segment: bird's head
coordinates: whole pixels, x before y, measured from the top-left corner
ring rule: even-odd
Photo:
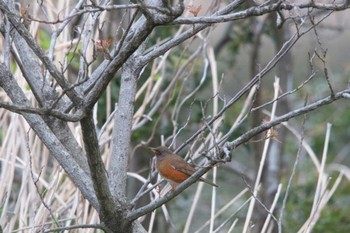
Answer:
[[[173,154],[173,152],[171,150],[164,146],[160,146],[158,147],[152,148],[154,147],[149,147],[149,148],[157,157],[162,156],[169,154]]]

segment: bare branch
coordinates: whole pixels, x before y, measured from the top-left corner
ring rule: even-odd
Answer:
[[[141,70],[134,66],[135,60],[136,59],[133,55],[123,66],[122,73],[118,107],[117,111],[114,117],[113,140],[111,158],[110,156],[109,179],[109,184],[111,189],[112,195],[120,199],[126,199],[126,182],[129,158],[129,148],[130,142],[135,100],[137,80],[140,71]]]
[[[94,192],[92,188],[92,183],[90,178],[86,170],[82,169],[83,165],[84,165],[83,158],[77,158],[73,157],[71,153],[67,150],[41,117],[35,114],[29,113],[21,113],[31,127],[42,141],[45,144],[52,154],[60,164],[80,190],[85,198],[89,200],[94,207],[98,210],[99,206]],[[3,63],[0,63],[0,85],[5,91],[12,101],[16,104],[22,104],[31,105],[20,88],[17,84],[15,79],[10,72]]]
[[[31,177],[35,187],[38,195],[41,201],[44,206],[49,212],[52,219],[58,228],[59,226],[59,225],[54,215],[52,210],[49,205],[45,202],[44,198],[41,194],[38,186],[38,182],[42,172],[42,167],[40,170],[39,174],[37,178],[34,177],[33,167],[32,156],[29,144],[29,130],[27,133],[27,148],[29,156],[29,158],[30,166],[29,164],[30,169]]]
[[[245,10],[230,14],[220,15],[216,13],[210,16],[194,17],[182,17],[175,20],[170,24],[201,24],[205,23],[207,24],[220,23],[243,19],[254,16],[259,16],[273,12],[282,10],[305,9],[311,8],[315,9],[331,11],[342,11],[348,9],[350,6],[346,4],[326,4],[316,3],[313,1],[308,1],[307,3],[295,4],[291,4],[281,1],[277,1],[279,2],[270,5],[260,6],[256,6],[249,8]]]
[[[135,210],[130,211],[127,216],[127,218],[131,221],[135,220],[135,219],[148,213],[159,207],[170,200],[174,198],[182,192],[188,187],[192,184],[197,181],[199,177],[200,177],[207,172],[211,168],[210,165],[208,167],[204,167],[200,169],[197,170],[194,174],[179,185],[177,187],[173,192],[169,192],[164,196],[157,199],[149,204],[146,205]]]
[[[304,116],[302,124],[301,133],[301,137],[299,141],[299,145],[298,149],[291,174],[289,178],[286,190],[281,208],[280,213],[277,224],[279,233],[282,233],[282,227],[283,219],[285,211],[286,205],[287,200],[290,193],[292,181],[295,175],[297,166],[299,162],[300,155],[302,150],[302,145],[304,140],[305,126],[306,116]]]
[[[85,5],[83,10],[79,10],[77,6],[71,14],[64,18],[60,19],[58,15],[57,20],[51,21],[35,18],[32,16],[29,17],[29,20],[45,24],[57,24],[61,23],[65,24],[70,21],[74,18],[82,15],[88,13],[94,13],[106,11],[110,11],[128,9],[139,9],[142,7],[149,9],[154,10],[161,13],[168,13],[169,15],[169,10],[166,8],[154,6],[152,6],[144,4],[143,5],[139,4],[118,4],[113,5]],[[81,4],[77,4],[78,7]],[[63,27],[65,26],[61,26],[59,27]]]
[[[79,113],[74,114],[70,114],[62,113],[61,111],[53,109],[46,107],[40,108],[36,108],[29,106],[23,105],[19,105],[2,102],[0,102],[0,108],[4,108],[13,112],[15,112],[19,114],[27,113],[31,113],[39,115],[52,116],[64,121],[76,122],[80,120],[85,116],[84,112],[79,111]]]
[[[63,227],[59,227],[51,229],[44,230],[41,232],[45,233],[54,232],[67,231],[77,229],[99,229],[104,230],[105,228],[105,226],[101,224],[83,224],[79,225],[75,225]]]
[[[230,142],[226,142],[224,146],[227,150],[231,151],[232,150],[243,143],[247,142],[249,139],[262,132],[272,127],[288,120],[304,114],[308,112],[312,111],[326,105],[330,104],[339,99],[344,98],[344,94],[348,94],[350,93],[350,89],[346,89],[335,94],[334,99],[330,96],[326,97],[306,106],[292,111],[281,116],[276,117],[274,120],[264,123],[259,126],[252,129],[242,135],[235,140]],[[224,152],[222,150],[221,155],[224,155]]]
[[[37,44],[35,40],[30,34],[25,26],[21,23],[20,19],[16,14],[12,13],[3,0],[0,0],[0,9],[8,18],[11,23],[17,31],[26,41],[33,51],[44,64],[50,73],[55,79],[63,89],[69,89],[69,85],[61,73],[57,69],[50,59],[45,53],[41,47]],[[79,94],[74,89],[68,91],[67,94],[75,104],[78,108],[82,103],[82,99]]]
[[[181,43],[190,38],[194,35],[208,27],[212,25],[210,24],[201,24],[197,25],[194,25],[193,28],[189,29],[172,39],[171,39],[152,51],[147,54],[144,55],[141,59],[141,64],[146,64],[153,59],[163,54],[170,49],[175,46]],[[237,8],[244,2],[246,1],[243,0],[235,0],[235,1],[231,3],[222,9],[215,14],[220,15],[225,14]]]
[[[80,121],[81,125],[84,144],[85,149],[91,173],[91,177],[96,195],[100,206],[99,213],[102,222],[106,225],[108,229],[124,229],[132,222],[125,220],[126,201],[118,196],[118,198],[114,198],[109,187],[108,180],[106,174],[106,169],[102,160],[97,137],[94,120],[93,121],[92,111],[87,116]]]
[[[102,94],[108,84],[113,77],[116,71],[119,70],[124,63],[135,51],[144,41],[151,32],[154,26],[148,22],[145,22],[136,29],[136,32],[132,32],[127,36],[132,36],[132,38],[127,38],[127,43],[106,67],[98,76],[95,80],[96,81],[92,87],[89,93],[87,94],[85,103],[88,108],[90,108],[96,103],[98,99]]]

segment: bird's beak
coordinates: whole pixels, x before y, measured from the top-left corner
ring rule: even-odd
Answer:
[[[150,147],[147,148],[152,151],[154,154],[156,152],[156,148]]]

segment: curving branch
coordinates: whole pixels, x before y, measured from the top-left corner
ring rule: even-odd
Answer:
[[[307,9],[311,8],[320,10],[333,11],[343,11],[350,8],[350,6],[347,1],[341,4],[329,4],[317,3],[314,1],[309,1],[306,3],[289,3],[282,1],[273,4],[260,6],[254,6],[244,10],[229,14],[222,15],[217,13],[210,16],[192,17],[181,17],[170,23],[173,24],[204,24],[202,23],[210,24],[228,22],[243,19],[254,16],[259,16],[283,10],[289,11],[295,9]]]

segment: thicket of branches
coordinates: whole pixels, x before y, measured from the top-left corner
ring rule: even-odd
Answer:
[[[232,232],[235,227],[244,232],[283,232],[286,225],[287,205],[296,176],[306,177],[315,171],[311,179],[316,183],[308,215],[301,220],[300,232],[310,232],[344,177],[350,178],[348,167],[337,164],[327,164],[327,159],[331,125],[327,125],[323,154],[318,157],[305,138],[305,123],[310,112],[350,97],[350,88],[345,85],[337,85],[328,70],[327,51],[318,32],[319,28],[331,14],[348,9],[348,2],[289,1],[212,1],[206,6],[197,3],[173,2],[154,0],[125,3],[106,1],[22,1],[0,0],[1,22],[0,105],[1,123],[0,192],[0,226],[4,232],[48,232],[64,230],[92,232],[98,229],[110,232],[155,232],[154,223],[162,232],[162,216],[171,225],[165,204],[181,193],[201,176],[209,172],[220,187],[212,189],[210,205],[203,212],[208,221],[194,229],[194,221],[205,186],[200,183],[188,193],[193,200],[185,222],[172,223],[177,230],[183,226],[183,232]],[[158,195],[159,178],[149,162],[150,155],[145,146],[165,145],[190,159],[198,168],[197,172],[174,191]],[[221,60],[230,44],[238,54],[237,29],[252,44],[251,74],[247,77],[230,77],[230,67]],[[286,87],[291,74],[291,52],[302,36],[313,33],[317,46],[308,56],[309,74],[295,80],[292,87]],[[259,45],[266,30],[271,30],[275,40],[276,53],[265,66],[260,63]],[[288,135],[293,135],[294,154],[282,176],[283,155]],[[315,83],[328,87],[315,98],[307,98],[302,91]],[[251,148],[251,162],[244,164],[236,159],[237,153],[247,145]],[[225,28],[216,47],[211,42],[218,26],[225,23]],[[300,159],[305,153],[312,168],[308,171],[299,171]],[[245,182],[240,191],[233,187],[235,179]],[[239,80],[234,88],[225,88],[228,80]],[[329,176],[335,171],[337,175],[330,183]],[[158,216],[154,210],[161,207]]]

